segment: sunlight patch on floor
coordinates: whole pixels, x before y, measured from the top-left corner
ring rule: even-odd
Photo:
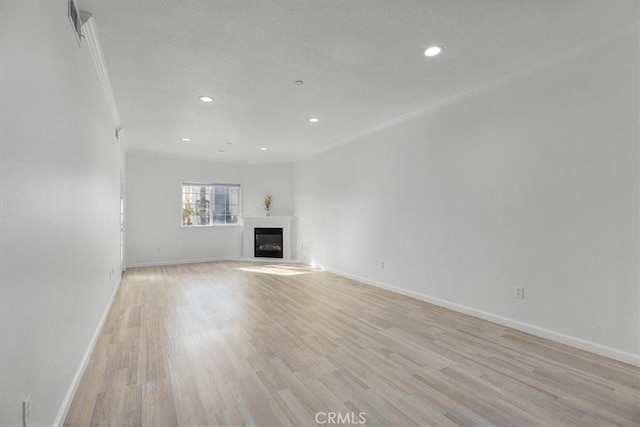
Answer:
[[[260,273],[283,276],[294,276],[303,274],[307,274],[318,270],[308,266],[282,265],[274,264],[276,265],[264,265],[248,267],[242,267],[238,268],[238,270],[256,273]]]

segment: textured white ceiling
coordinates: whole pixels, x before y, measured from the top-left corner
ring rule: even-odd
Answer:
[[[79,0],[80,7],[94,16],[130,149],[235,161],[289,161],[352,139],[399,117],[424,110],[448,99],[560,56],[638,25],[638,0],[420,0],[306,0],[288,1],[226,0],[204,1]],[[423,56],[424,49],[433,43],[445,46],[444,54],[432,59]],[[204,104],[197,97],[204,94],[213,96],[214,103]],[[321,119],[316,125],[307,121],[311,116]],[[305,82],[301,87],[293,83],[299,79]],[[192,138],[190,143],[181,142],[182,137]]]

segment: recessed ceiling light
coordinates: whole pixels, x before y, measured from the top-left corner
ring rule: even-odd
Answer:
[[[213,101],[213,98],[208,96],[201,96],[199,99],[204,102],[209,103]]]
[[[424,55],[428,57],[431,57],[439,55],[443,50],[444,49],[440,46],[430,46],[424,51]]]
[[[185,142],[189,142],[192,140],[188,138],[182,138],[181,141]]]
[[[302,85],[305,83],[301,80],[296,80],[294,83],[297,85]]]
[[[316,123],[320,120],[317,118],[311,118],[310,117],[309,122],[314,123]]]
[[[267,148],[263,147],[259,149],[262,151],[267,151]]]

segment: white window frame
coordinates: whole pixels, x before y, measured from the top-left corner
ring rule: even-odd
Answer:
[[[180,185],[180,223],[182,228],[223,227],[232,227],[241,225],[241,196],[242,192],[240,184],[210,183],[202,183],[186,181]],[[218,223],[214,222],[215,205],[208,208],[209,214],[208,212],[209,224],[186,224],[184,215],[185,201],[185,186],[194,187],[206,187],[212,200],[208,200],[209,205],[214,204],[214,192],[213,188],[218,187],[236,188],[238,191],[238,198],[236,219],[236,223]],[[191,217],[197,216],[197,206],[195,206],[194,212]],[[227,204],[229,199],[227,196]],[[228,213],[223,215],[229,215]]]

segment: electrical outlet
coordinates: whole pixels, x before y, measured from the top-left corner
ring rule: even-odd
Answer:
[[[27,427],[28,423],[30,419],[31,409],[31,393],[29,393],[23,402],[23,427]]]
[[[515,298],[520,299],[524,299],[524,288],[518,287],[516,287],[515,290]]]

